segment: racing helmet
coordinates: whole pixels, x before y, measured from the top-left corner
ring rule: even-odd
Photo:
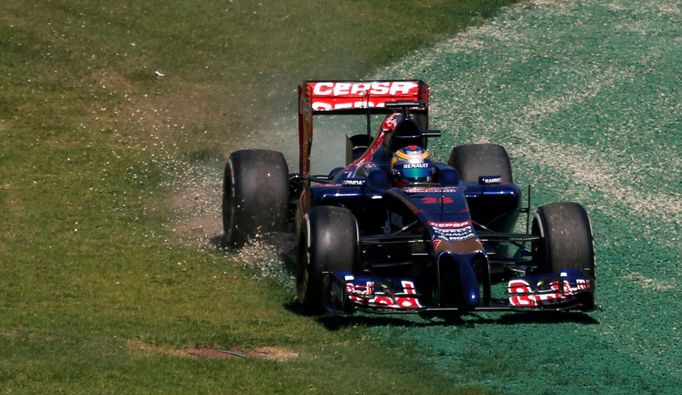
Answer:
[[[402,183],[429,182],[432,180],[433,170],[433,164],[431,160],[429,152],[427,150],[416,145],[409,145],[396,151],[392,158],[390,168],[395,178]]]

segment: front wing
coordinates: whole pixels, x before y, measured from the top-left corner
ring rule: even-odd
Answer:
[[[408,313],[460,311],[464,312],[472,311],[471,307],[464,309],[457,306],[430,305],[425,303],[422,292],[431,290],[419,290],[411,279],[401,279],[367,275],[356,276],[346,272],[328,272],[325,278],[326,289],[330,291],[325,306],[329,312],[347,314],[357,311],[397,314]],[[474,307],[473,311],[558,311],[579,309],[583,310],[592,308],[585,300],[591,300],[595,283],[593,278],[585,275],[578,269],[567,269],[558,274],[541,274],[511,279],[507,285],[507,299],[497,300]]]

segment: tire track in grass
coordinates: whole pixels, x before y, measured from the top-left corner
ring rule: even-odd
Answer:
[[[549,393],[575,391],[631,393],[650,392],[675,393],[682,384],[682,351],[678,350],[682,296],[679,291],[680,265],[680,145],[674,138],[679,135],[680,93],[670,86],[679,86],[679,6],[672,2],[602,2],[590,1],[551,3],[538,1],[509,9],[490,23],[476,28],[383,70],[379,77],[422,77],[432,84],[434,126],[456,133],[455,143],[493,141],[504,144],[510,150],[519,185],[529,181],[541,186],[535,201],[578,200],[587,206],[594,222],[597,241],[599,289],[598,300],[606,309],[592,314],[600,325],[584,325],[579,319],[545,323],[540,319],[508,318],[490,313],[464,319],[450,327],[411,327],[404,330],[379,326],[374,335],[398,347],[413,346],[429,362],[460,380],[486,384],[499,391],[518,393],[538,387]],[[639,71],[652,68],[653,80]],[[446,144],[442,144],[438,153],[447,158]],[[621,114],[637,118],[616,122]],[[596,122],[606,127],[595,133]]]

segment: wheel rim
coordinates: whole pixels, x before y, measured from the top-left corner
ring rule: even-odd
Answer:
[[[235,195],[234,170],[231,159],[228,162],[229,174],[226,174],[227,180],[226,184],[230,185],[225,187],[224,194],[223,210],[224,214],[224,231],[226,239],[230,243],[234,242],[234,227],[235,205],[234,197]]]
[[[299,248],[299,276],[297,276],[298,296],[301,303],[305,304],[310,303],[309,289],[310,283],[310,222],[307,213],[304,218],[306,227],[303,234],[301,234]]]
[[[308,287],[310,279],[309,264],[310,255],[307,247],[301,246],[305,249],[305,253],[303,253],[299,259],[299,264],[301,265],[299,269],[299,274],[297,283],[298,287],[298,298],[301,303],[305,303],[308,296]]]

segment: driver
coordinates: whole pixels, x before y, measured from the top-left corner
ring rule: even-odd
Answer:
[[[390,168],[392,173],[395,185],[400,187],[414,183],[426,183],[432,181],[435,169],[427,150],[416,145],[410,145],[397,150],[394,154],[391,160]]]

